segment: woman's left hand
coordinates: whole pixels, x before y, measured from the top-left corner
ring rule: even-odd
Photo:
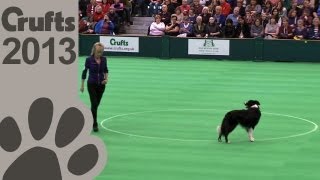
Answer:
[[[109,79],[106,79],[102,81],[103,86],[104,85],[107,84],[108,80]]]

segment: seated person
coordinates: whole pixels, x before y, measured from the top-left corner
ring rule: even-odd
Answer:
[[[171,36],[175,36],[179,35],[179,32],[180,28],[178,23],[177,22],[177,17],[174,13],[172,16],[171,14],[171,23],[167,24],[165,28],[165,34]]]
[[[114,33],[114,25],[112,21],[111,22],[107,14],[104,17],[104,19],[99,21],[95,26],[94,31],[97,34],[106,34],[113,35]]]
[[[293,33],[293,37],[294,35],[293,39],[298,40],[299,40],[307,38],[307,29],[304,25],[304,21],[303,19],[299,19],[297,22],[297,27],[294,28]]]
[[[235,37],[238,38],[250,38],[250,29],[249,25],[245,22],[244,18],[240,16],[238,19],[238,23],[235,30],[236,31],[235,33]]]
[[[224,38],[234,38],[235,36],[235,27],[234,27],[232,19],[228,19],[226,20],[226,24],[223,28],[222,33]]]
[[[308,35],[308,39],[319,40],[320,40],[320,24],[318,16],[317,18],[316,16],[313,20],[313,24],[311,28],[309,28]]]
[[[114,8],[112,7],[109,8],[109,13],[107,13],[108,17],[109,17],[110,21],[112,21],[114,25],[114,33],[117,34],[119,33],[120,25],[119,27],[120,23],[120,22],[118,14],[116,13]]]
[[[95,11],[93,17],[93,22],[98,22],[104,18],[104,14],[102,10],[102,7],[99,5],[98,4],[95,8]]]
[[[263,26],[260,18],[257,18],[255,21],[255,23],[251,25],[250,33],[251,37],[256,38],[262,38],[264,35],[264,28]]]
[[[217,23],[216,22],[214,17],[210,17],[209,19],[209,23],[206,26],[206,36],[204,37],[220,37],[221,33],[221,29]]]
[[[165,25],[162,21],[161,23],[161,16],[159,15],[155,15],[155,22],[151,22],[153,23],[150,25],[150,30],[149,35],[156,36],[161,36],[165,34],[164,32],[165,30]]]
[[[292,27],[289,25],[288,18],[284,17],[282,19],[282,25],[279,29],[279,39],[291,39],[293,38],[293,34]]]
[[[151,0],[148,6],[149,10],[148,8],[148,14],[149,16],[153,16],[157,14],[159,14],[160,10],[162,9],[161,6],[161,0]]]
[[[275,18],[275,16],[273,16],[270,18],[270,22],[266,25],[265,32],[265,39],[277,39],[278,37],[279,32],[279,28]]]
[[[182,37],[191,37],[193,34],[193,23],[192,25],[189,21],[189,17],[188,16],[184,16],[183,18],[183,22],[180,24],[180,28],[179,33],[181,33],[177,36]]]
[[[120,0],[116,0],[113,2],[115,3],[110,6],[113,8],[114,8],[115,13],[119,16],[120,20],[119,18],[120,22],[121,22],[125,21],[123,20],[124,16],[124,7],[123,3],[120,3]]]
[[[197,15],[196,22],[193,26],[194,34],[195,37],[204,37],[206,34],[206,26],[202,21],[202,16],[199,15],[198,17]]]

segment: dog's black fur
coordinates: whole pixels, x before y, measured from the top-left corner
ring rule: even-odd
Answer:
[[[219,126],[218,128],[219,134],[218,141],[221,142],[221,137],[224,136],[226,141],[224,142],[229,143],[228,136],[237,126],[239,124],[249,132],[250,128],[254,129],[259,122],[261,115],[260,106],[259,108],[260,102],[256,100],[249,100],[249,101],[245,103],[246,109],[240,110],[233,110],[228,112],[225,116],[219,129]],[[251,107],[255,105],[257,106],[255,107]]]

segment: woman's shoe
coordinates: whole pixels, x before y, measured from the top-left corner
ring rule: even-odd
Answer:
[[[99,130],[98,126],[94,126],[93,129],[94,132],[98,132]]]

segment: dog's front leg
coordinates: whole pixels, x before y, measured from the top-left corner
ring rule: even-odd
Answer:
[[[252,142],[254,142],[253,132],[253,128],[250,128],[246,131],[248,132],[249,140]]]

